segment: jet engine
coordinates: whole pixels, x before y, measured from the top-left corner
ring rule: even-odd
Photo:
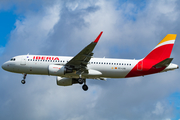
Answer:
[[[57,76],[56,79],[57,85],[62,86],[69,86],[73,84],[78,83],[76,79],[72,78],[64,78]]]
[[[67,73],[71,73],[74,71],[70,69],[68,69],[64,66],[58,65],[49,65],[48,69],[49,75],[53,75],[57,76],[60,75],[58,76],[65,75]]]

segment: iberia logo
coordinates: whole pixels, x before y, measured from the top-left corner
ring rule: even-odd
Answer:
[[[40,56],[34,56],[33,59],[40,60],[59,60],[59,58],[57,57],[52,57]]]

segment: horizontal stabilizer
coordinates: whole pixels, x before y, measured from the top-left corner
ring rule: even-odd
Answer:
[[[164,60],[153,66],[153,67],[158,68],[165,67],[169,66],[169,65],[173,59],[174,58],[168,58]]]

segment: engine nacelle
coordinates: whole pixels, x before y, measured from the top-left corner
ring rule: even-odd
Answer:
[[[53,75],[57,76],[60,75],[58,76],[65,75],[67,73],[71,73],[74,71],[72,70],[67,69],[63,66],[59,65],[49,65],[48,69],[49,75]]]
[[[70,78],[62,78],[58,76],[57,77],[56,79],[57,85],[62,86],[69,86],[73,84],[78,83],[76,79]]]

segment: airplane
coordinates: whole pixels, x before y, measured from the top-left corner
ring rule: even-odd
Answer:
[[[103,32],[102,31],[95,40],[88,45],[75,56],[74,57],[60,56],[36,55],[22,55],[16,56],[11,59],[3,64],[2,68],[7,71],[17,73],[23,73],[23,80],[20,82],[25,85],[25,81],[27,74],[47,75],[56,76],[57,85],[62,86],[69,86],[77,83],[82,84],[82,90],[87,91],[88,87],[86,84],[86,79],[92,79],[105,80],[108,78],[125,78],[141,76],[163,72],[176,69],[180,67],[176,64],[171,63],[174,58],[170,58],[171,53],[176,38],[176,34],[167,34],[147,56],[143,58],[138,60],[132,59],[122,59],[100,58],[94,58],[93,55],[94,53],[92,52],[99,40]]]

